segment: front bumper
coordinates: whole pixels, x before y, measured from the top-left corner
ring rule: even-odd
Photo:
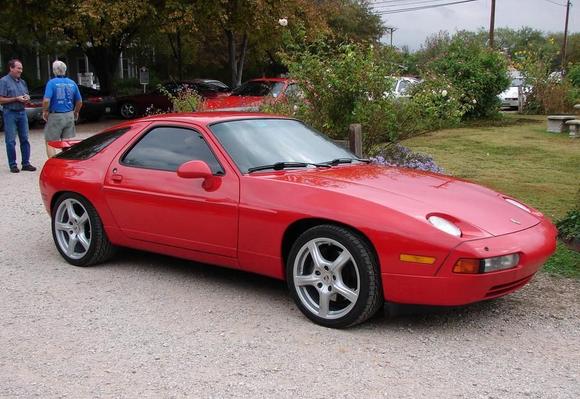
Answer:
[[[527,284],[556,249],[556,229],[549,221],[544,220],[536,226],[511,234],[465,242],[456,247],[433,276],[422,276],[382,273],[382,278],[385,300],[396,303],[450,306],[462,305],[499,297],[513,292]],[[520,263],[513,269],[481,274],[458,274],[452,272],[453,266],[459,258],[486,258],[505,255],[513,253],[520,253]]]

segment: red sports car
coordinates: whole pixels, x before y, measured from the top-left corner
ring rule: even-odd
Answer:
[[[302,313],[315,322],[328,327],[347,327],[367,320],[385,302],[438,305],[462,305],[506,295],[526,285],[555,249],[556,229],[540,212],[514,199],[472,183],[442,175],[377,165],[358,158],[299,121],[265,114],[212,112],[208,113],[163,115],[127,122],[78,142],[63,152],[47,161],[40,176],[41,195],[52,220],[52,232],[57,249],[68,263],[85,267],[107,260],[117,247],[130,247],[286,279],[290,291]]]
[[[205,111],[217,110],[235,112],[251,112],[258,111],[260,106],[266,101],[277,101],[291,95],[300,95],[300,90],[297,83],[286,78],[261,78],[248,81],[232,91],[231,95],[222,96],[218,98],[207,98],[202,105],[201,109]]]

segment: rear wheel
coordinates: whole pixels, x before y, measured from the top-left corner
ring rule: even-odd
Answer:
[[[120,113],[123,118],[128,119],[132,119],[136,117],[137,117],[137,107],[134,103],[130,102],[126,102],[120,105]]]
[[[287,280],[290,292],[300,310],[310,319],[316,323],[327,327],[340,328],[356,325],[373,316],[383,303],[378,264],[373,253],[366,242],[357,234],[343,227],[331,225],[320,225],[312,228],[303,233],[293,245],[287,263]]]
[[[52,232],[57,249],[67,262],[77,266],[88,266],[106,261],[114,254],[115,247],[109,241],[103,228],[101,220],[92,204],[82,196],[72,193],[62,194],[56,203],[52,215]]]

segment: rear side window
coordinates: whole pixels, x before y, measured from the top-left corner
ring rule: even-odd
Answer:
[[[207,163],[213,174],[223,174],[223,169],[200,133],[196,131],[185,128],[173,127],[156,127],[150,131],[138,141],[135,145],[122,159],[121,163],[130,166],[169,171],[176,171],[182,163],[192,160],[201,160]]]
[[[69,149],[57,155],[56,158],[76,160],[80,160],[89,159],[101,151],[130,129],[129,127],[120,129],[109,131],[94,135],[74,145]]]

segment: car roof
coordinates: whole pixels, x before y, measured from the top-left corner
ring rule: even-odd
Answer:
[[[214,112],[177,113],[148,116],[135,121],[164,122],[178,122],[193,123],[207,125],[219,122],[246,119],[291,119],[284,116],[265,113],[251,112],[239,112],[218,111]]]
[[[255,79],[251,79],[247,82],[261,81],[272,82],[289,82],[292,80],[288,78],[257,78]]]

